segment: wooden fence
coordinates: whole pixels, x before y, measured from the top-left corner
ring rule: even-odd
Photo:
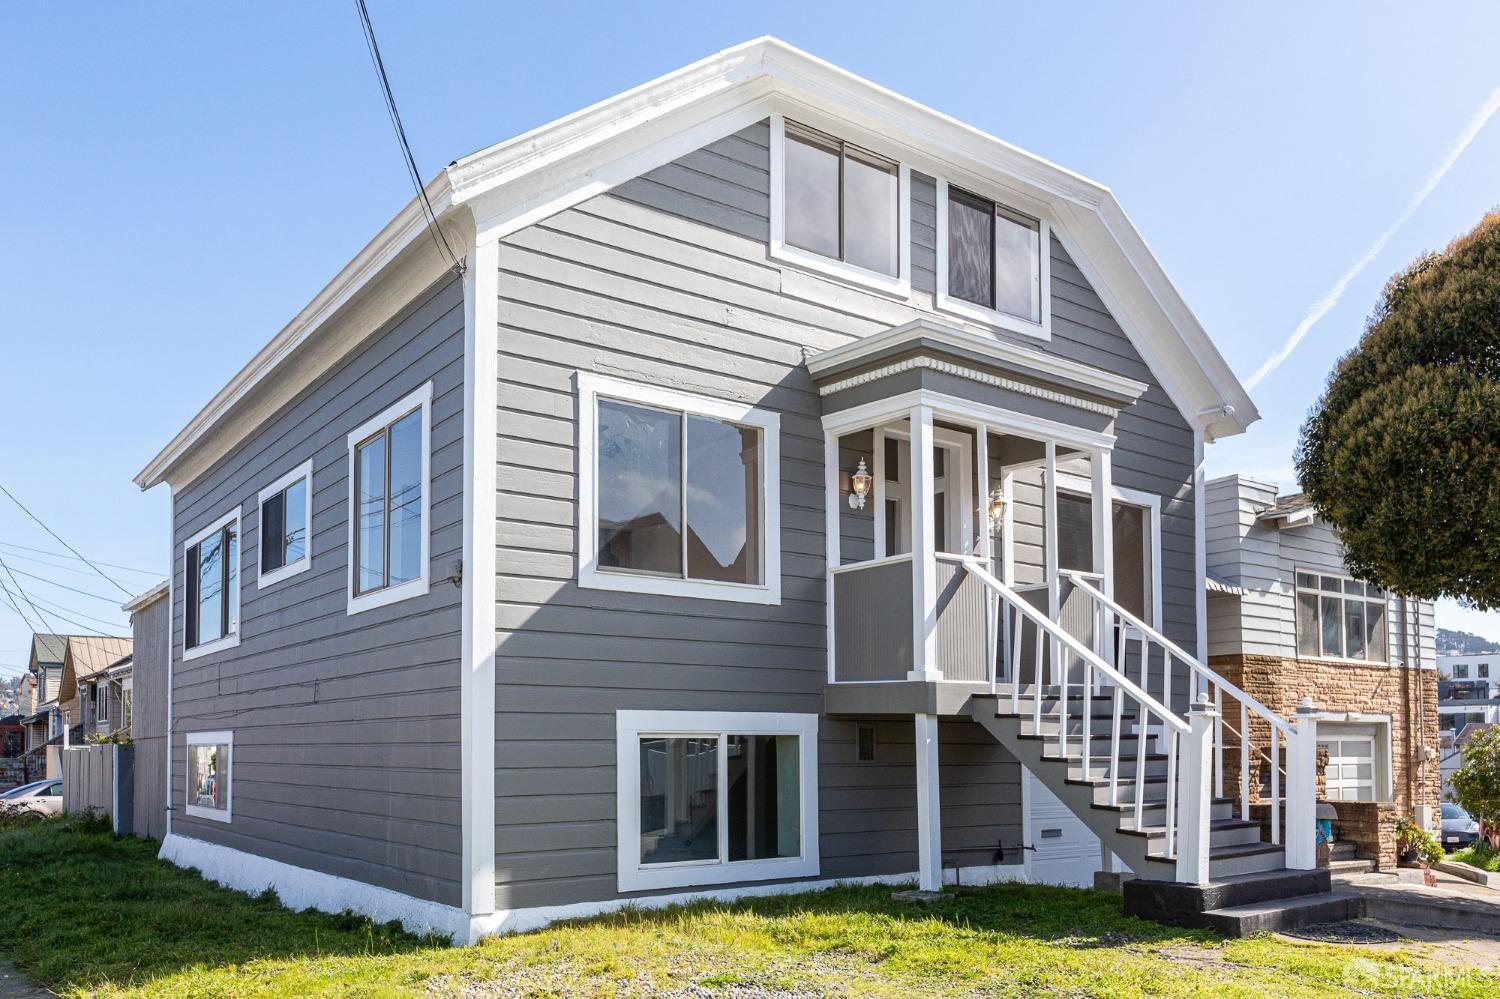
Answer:
[[[99,744],[66,749],[62,754],[63,808],[68,814],[79,814],[94,811],[110,816],[115,832],[131,832],[133,827],[134,782],[133,747],[129,745]]]

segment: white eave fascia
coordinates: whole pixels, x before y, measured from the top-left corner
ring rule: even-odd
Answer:
[[[928,339],[944,345],[990,358],[1000,366],[1018,366],[1040,373],[1050,373],[1104,393],[1121,396],[1133,400],[1140,397],[1148,388],[1145,383],[1079,362],[931,320],[921,318],[864,338],[847,343],[811,356],[805,362],[810,373],[814,376],[870,357],[908,340]]]
[[[142,489],[148,489],[165,480],[168,470],[192,449],[219,421],[279,367],[284,360],[384,270],[387,265],[426,231],[426,219],[419,199],[413,198],[315,297],[254,356],[133,480]],[[440,220],[451,207],[451,190],[446,169],[429,182],[424,192]]]
[[[121,610],[126,613],[133,613],[149,605],[155,601],[167,595],[169,585],[167,580],[163,580],[148,590],[138,595],[121,605]]]

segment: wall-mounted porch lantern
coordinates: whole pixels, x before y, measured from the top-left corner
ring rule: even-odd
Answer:
[[[988,502],[988,513],[992,531],[1001,524],[1006,504],[1003,490],[997,487],[991,491]]]
[[[851,509],[864,509],[866,502],[866,497],[869,491],[873,480],[867,469],[865,459],[861,456],[857,469],[850,479],[851,491],[848,499],[848,503]]]

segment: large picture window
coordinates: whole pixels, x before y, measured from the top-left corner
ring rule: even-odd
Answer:
[[[827,133],[777,117],[772,122],[772,256],[879,289],[905,294],[909,289],[909,171],[894,160]]]
[[[428,592],[430,417],[432,387],[430,382],[350,434],[350,527],[352,555],[349,574],[349,613],[355,613]]]
[[[779,601],[779,423],[776,414],[580,373],[580,586],[768,603]]]
[[[1383,663],[1388,661],[1388,640],[1386,620],[1386,595],[1383,590],[1346,577],[1298,570],[1296,574],[1296,622],[1298,656],[1340,658]]]
[[[1049,231],[1047,223],[989,199],[938,181],[938,308],[1029,335],[1050,336],[1048,280],[1050,272],[1047,250]]]
[[[310,535],[312,462],[308,461],[261,491],[259,495],[259,561],[257,585],[263,587],[306,570],[311,562]]]
[[[749,713],[619,711],[617,715],[619,794],[619,874],[621,891],[813,875],[818,871],[816,829],[816,716]]]
[[[205,529],[189,541],[185,547],[184,660],[238,645],[239,583],[239,540],[240,512],[236,510]]]
[[[188,815],[224,822],[231,821],[231,771],[232,733],[227,731],[191,733],[187,734],[185,809]]]

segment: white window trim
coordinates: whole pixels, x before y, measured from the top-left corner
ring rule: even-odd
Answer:
[[[577,371],[575,375],[578,400],[578,584],[582,588],[772,605],[781,604],[780,468],[779,413],[727,400],[717,400]],[[623,571],[601,571],[598,565],[597,495],[597,401],[601,397],[724,420],[760,429],[763,453],[761,491],[763,563],[761,584],[751,584],[633,574]]]
[[[225,808],[221,810],[190,804],[188,800],[190,791],[187,783],[191,776],[191,765],[184,759],[184,809],[189,816],[227,823],[232,819],[232,796],[234,779],[232,773],[233,751],[233,732],[222,731],[192,732],[186,734],[186,745],[190,747],[196,745],[216,745],[223,744],[226,748],[226,759],[224,765],[226,784],[224,791]]]
[[[134,718],[133,703],[133,677],[126,677],[121,684],[121,722],[128,734],[134,736],[133,727]]]
[[[1163,631],[1162,604],[1161,497],[1154,493],[1116,485],[1111,481],[1111,501],[1147,509],[1150,523],[1151,592],[1152,616],[1150,624],[1159,631]],[[1090,479],[1070,472],[1057,472],[1057,489],[1092,498]],[[1133,627],[1128,630],[1133,637],[1139,634]]]
[[[894,276],[871,270],[788,244],[785,239],[785,175],[784,158],[786,125],[784,116],[777,114],[770,118],[770,231],[769,254],[773,259],[905,300],[911,295],[911,191],[910,166],[905,162],[880,150],[869,150],[896,163],[898,180],[897,209],[898,273]],[[857,141],[844,140],[862,148],[869,148]]]
[[[820,870],[817,763],[818,743],[818,715],[810,714],[755,712],[718,712],[617,710],[617,838],[618,890],[622,893],[670,888],[817,876]],[[640,737],[722,736],[727,735],[799,735],[799,775],[802,855],[798,857],[728,862],[723,860],[685,865],[642,866],[639,861],[640,802],[639,743]],[[720,815],[721,834],[728,816]]]
[[[982,324],[1042,340],[1051,340],[1050,220],[1032,209],[1018,212],[1039,221],[1040,310],[1041,322],[1037,323],[996,310],[976,305],[948,296],[948,181],[940,176],[936,181],[936,264],[934,306],[938,311],[945,312]],[[1005,207],[1009,207],[1005,197],[996,197],[982,190],[974,190],[974,194],[988,198]]]
[[[306,571],[312,566],[312,505],[313,501],[312,480],[313,463],[310,459],[259,491],[257,502],[257,547],[256,554],[257,576],[257,588],[261,589]],[[306,536],[303,556],[296,561],[269,572],[260,572],[260,563],[264,542],[264,505],[268,499],[284,491],[299,480],[306,482]]]
[[[184,570],[186,582],[186,554],[188,550],[222,529],[232,521],[236,526],[236,543],[238,547],[238,566],[235,583],[229,594],[230,606],[230,618],[234,623],[234,630],[228,634],[211,642],[188,648],[186,630],[187,618],[185,605],[184,621],[182,661],[188,661],[238,646],[240,642],[240,592],[244,570],[244,538],[241,513],[243,508],[237,506],[232,512],[223,516],[185,542],[182,547]],[[182,589],[185,602],[188,588],[185,584]]]
[[[431,448],[433,383],[429,381],[347,434],[348,506],[347,541],[347,616],[427,594],[430,588],[431,488]],[[414,579],[378,590],[356,595],[356,534],[358,527],[355,468],[357,444],[417,409],[422,412],[421,473],[422,488],[419,575]]]
[[[1347,573],[1294,564],[1291,580],[1292,616],[1292,647],[1295,659],[1312,662],[1353,665],[1386,667],[1395,666],[1398,661],[1394,658],[1395,644],[1392,635],[1393,621],[1392,594],[1388,591],[1384,598],[1351,597],[1341,589],[1337,594],[1317,588],[1311,589],[1298,585],[1297,574],[1302,573],[1362,583]],[[1383,659],[1360,659],[1347,656],[1332,656],[1321,653],[1321,630],[1319,634],[1319,653],[1315,655],[1302,654],[1297,643],[1297,594],[1317,592],[1321,596],[1338,596],[1341,600],[1356,599],[1365,604],[1380,603],[1384,606],[1384,625],[1386,632],[1387,657]],[[1340,626],[1342,635],[1343,623],[1341,618]]]
[[[103,685],[96,684],[91,687],[91,698],[94,702],[95,722],[108,724],[109,720],[108,713],[108,693],[109,683],[107,679]]]

